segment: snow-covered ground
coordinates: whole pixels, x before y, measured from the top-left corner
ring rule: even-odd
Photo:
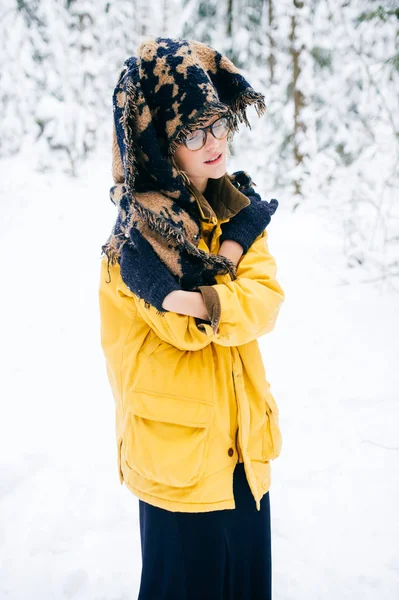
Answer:
[[[118,483],[113,404],[100,345],[98,302],[100,248],[107,238],[116,214],[107,194],[112,181],[109,154],[88,162],[80,178],[72,181],[63,175],[35,174],[29,167],[29,157],[3,160],[0,182],[2,217],[0,224],[1,273],[0,320],[1,341],[0,488],[0,600],[134,600],[137,596],[141,567],[137,498]],[[260,339],[268,379],[279,407],[284,446],[281,456],[273,463],[271,495],[273,542],[274,600],[395,600],[399,594],[399,444],[398,293],[364,284],[347,285],[339,235],[323,216],[314,214],[310,208],[292,213],[285,209],[283,197],[269,229],[269,245],[278,262],[279,279],[287,295],[274,331]]]

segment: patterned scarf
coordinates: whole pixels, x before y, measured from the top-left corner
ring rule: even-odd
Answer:
[[[186,174],[178,168],[173,158],[173,153],[184,138],[216,115],[229,115],[233,131],[237,131],[239,122],[243,122],[250,127],[246,114],[246,107],[253,104],[259,116],[265,112],[264,96],[254,91],[230,60],[209,46],[194,40],[150,38],[138,47],[137,55],[127,59],[119,76],[113,95],[113,137],[112,172],[114,183],[110,190],[111,199],[118,209],[118,215],[110,237],[101,250],[108,256],[108,275],[110,265],[119,260],[122,246],[134,240],[133,230],[140,232],[177,280],[182,288],[188,290],[199,285],[213,285],[215,275],[229,273],[235,280],[236,266],[228,258],[208,253],[198,248],[200,237],[200,215],[194,191]],[[234,177],[226,174],[225,182],[236,187]]]

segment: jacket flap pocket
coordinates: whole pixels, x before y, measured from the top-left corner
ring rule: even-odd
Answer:
[[[212,423],[216,405],[185,397],[180,397],[164,394],[157,394],[143,390],[135,389],[129,402],[129,412],[138,416],[151,420],[194,427],[207,427]]]

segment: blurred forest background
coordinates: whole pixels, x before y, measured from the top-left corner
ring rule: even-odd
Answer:
[[[323,211],[342,231],[342,248],[348,270],[364,281],[388,280],[393,286],[399,273],[399,179],[398,168],[399,110],[398,3],[389,1],[277,0],[38,0],[2,0],[0,11],[0,110],[0,158],[14,155],[31,146],[35,157],[35,170],[49,173],[59,168],[77,178],[86,159],[101,146],[110,146],[112,91],[124,60],[134,54],[140,42],[150,36],[188,37],[208,43],[233,60],[254,87],[266,95],[267,113],[262,119],[251,119],[252,129],[243,131],[234,142],[234,153],[239,154],[251,148],[251,174],[261,189],[270,190],[289,210],[299,210],[306,205],[317,211]]]
[[[111,201],[112,94],[123,63],[151,35],[200,39],[230,57],[255,89],[264,94],[268,111],[259,119],[254,108],[247,111],[252,130],[243,126],[235,136],[227,171],[248,170],[264,200],[279,199],[279,207],[269,227],[270,251],[276,259],[278,279],[286,295],[275,332],[258,340],[267,377],[278,406],[284,447],[272,473],[273,588],[275,600],[398,600],[399,594],[399,449],[397,427],[399,416],[399,304],[399,147],[399,64],[398,45],[399,1],[383,0],[0,0],[0,243],[2,292],[0,296],[0,600],[128,600],[139,589],[141,570],[138,500],[120,486],[114,427],[114,404],[102,353],[98,304],[101,251],[115,221],[117,211]]]

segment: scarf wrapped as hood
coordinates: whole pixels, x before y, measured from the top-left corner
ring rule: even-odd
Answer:
[[[188,290],[200,285],[213,285],[215,275],[228,273],[235,279],[235,264],[226,257],[210,254],[198,248],[200,237],[200,216],[195,194],[186,175],[179,169],[173,159],[173,153],[184,138],[217,114],[230,116],[233,131],[237,131],[239,122],[243,122],[250,127],[246,114],[246,108],[253,103],[259,116],[266,111],[264,96],[254,90],[229,59],[207,45],[193,40],[162,38],[150,38],[138,47],[137,55],[126,59],[113,93],[113,143],[112,172],[114,183],[110,191],[111,199],[118,209],[118,215],[110,237],[101,250],[108,256],[108,267],[120,258],[122,245],[134,242],[133,230],[138,231],[147,240],[182,288]],[[234,176],[225,177],[227,185],[235,185]]]

